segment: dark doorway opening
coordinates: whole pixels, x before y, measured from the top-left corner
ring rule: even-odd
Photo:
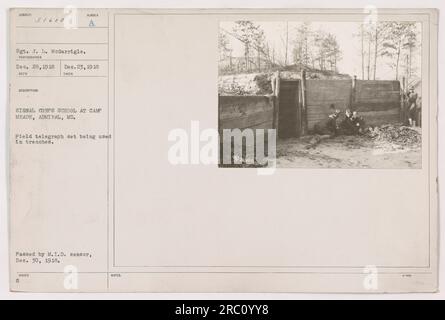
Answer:
[[[301,124],[300,91],[300,85],[299,80],[280,80],[279,100],[278,131],[278,138],[286,138],[299,137],[301,133]]]

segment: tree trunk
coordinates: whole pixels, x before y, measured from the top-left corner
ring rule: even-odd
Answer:
[[[286,32],[285,49],[285,61],[284,63],[286,67],[288,63],[288,45],[289,37],[288,22],[286,22]]]
[[[364,42],[364,28],[362,23],[361,28],[361,49],[362,67],[362,80],[365,80],[365,59]]]
[[[378,30],[376,25],[375,35],[374,42],[375,40],[374,55],[374,65],[373,76],[373,80],[376,80],[377,63],[378,55]]]
[[[368,33],[368,58],[367,75],[367,80],[370,80],[371,68],[371,47],[372,37],[370,30]]]
[[[396,65],[396,80],[400,79],[399,78],[399,68],[400,62],[401,48],[402,42],[400,39],[398,46],[397,56]]]
[[[260,52],[258,48],[257,50],[257,61],[258,67],[257,65],[258,69],[258,72],[261,72],[261,61]]]

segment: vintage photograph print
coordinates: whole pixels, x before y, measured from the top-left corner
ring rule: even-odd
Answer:
[[[325,168],[422,169],[422,132],[421,23],[397,21],[337,22],[259,21],[240,20],[219,22],[219,76],[218,83],[219,95],[218,120],[220,136],[220,167],[262,167],[274,157],[273,161],[277,168]]]

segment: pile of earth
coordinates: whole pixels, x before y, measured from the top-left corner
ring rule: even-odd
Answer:
[[[252,95],[268,95],[272,94],[272,90],[271,81],[272,74],[262,73],[264,74],[239,74],[220,76],[218,80],[218,88],[219,94],[224,95],[235,95],[239,96]]]
[[[369,128],[366,134],[367,136],[375,141],[380,142],[386,142],[396,144],[403,146],[415,146],[421,144],[422,137],[420,128],[409,127],[400,125],[385,125],[379,127]]]
[[[242,96],[249,95],[269,95],[273,94],[271,79],[277,74],[274,72],[265,72],[261,73],[245,73],[221,75],[218,78],[218,92],[222,95],[238,95]],[[312,70],[307,70],[306,79],[341,79],[345,80],[350,78],[349,76],[327,71]],[[285,70],[280,72],[280,76],[282,79],[293,80],[301,79],[301,72],[297,72],[290,70]]]

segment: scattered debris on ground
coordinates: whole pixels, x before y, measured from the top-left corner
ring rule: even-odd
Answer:
[[[386,125],[369,129],[364,135],[330,137],[318,135],[279,140],[277,144],[277,167],[314,168],[372,168],[376,169],[387,168],[421,168],[422,163],[421,148],[421,129],[397,125]]]
[[[401,146],[408,147],[416,146],[420,144],[422,139],[421,134],[420,128],[416,128],[398,125],[385,125],[380,127],[370,128],[366,134],[370,138],[378,142],[384,142],[401,145]]]

